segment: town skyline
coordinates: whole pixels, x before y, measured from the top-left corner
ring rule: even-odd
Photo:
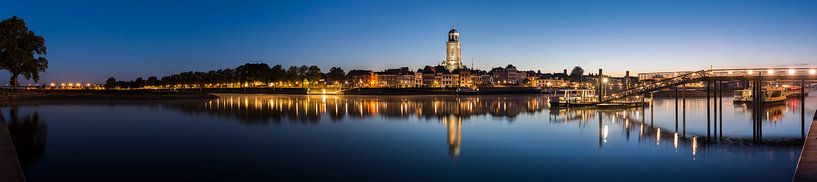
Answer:
[[[2,16],[16,15],[26,20],[32,30],[45,37],[49,48],[50,69],[42,75],[41,82],[65,81],[100,82],[110,76],[128,80],[138,77],[158,76],[187,71],[202,71],[227,68],[247,63],[266,63],[272,65],[318,65],[324,70],[331,68],[381,70],[403,67],[417,69],[427,65],[436,65],[445,59],[445,31],[455,24],[462,34],[462,65],[483,70],[513,64],[521,70],[540,70],[544,72],[558,72],[580,65],[589,73],[602,67],[608,75],[622,76],[626,70],[635,73],[642,72],[720,68],[812,66],[817,57],[817,37],[812,32],[817,31],[817,24],[813,20],[817,13],[809,11],[817,7],[816,1],[763,2],[757,1],[702,3],[708,6],[693,13],[684,11],[702,4],[693,2],[634,2],[612,7],[610,3],[520,2],[497,5],[492,2],[425,2],[421,3],[389,2],[368,3],[360,2],[249,2],[239,5],[215,2],[190,3],[178,2],[163,4],[149,2],[95,3],[89,8],[83,3],[54,2],[37,8],[30,2],[7,2],[0,10]],[[142,16],[158,21],[127,21]],[[461,7],[447,12],[440,12],[452,6]],[[8,75],[0,75],[0,79],[8,80]],[[334,18],[350,21],[338,23]],[[90,18],[86,15],[105,15]]]

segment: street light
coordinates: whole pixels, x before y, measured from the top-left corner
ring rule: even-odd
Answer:
[[[794,69],[788,69],[788,74],[790,75],[794,75],[796,72],[796,70]]]

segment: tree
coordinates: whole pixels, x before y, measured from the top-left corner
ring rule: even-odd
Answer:
[[[142,77],[138,77],[133,83],[131,86],[133,88],[139,88],[144,87],[145,83],[145,81]]]
[[[286,81],[291,83],[293,82],[297,82],[298,80],[298,67],[296,66],[291,66],[287,69],[286,74]]]
[[[338,84],[334,82],[340,82],[344,80],[345,80],[345,74],[344,70],[338,67],[332,67],[327,74],[327,79],[334,84]]]
[[[28,30],[25,21],[15,16],[0,22],[0,69],[5,69],[11,73],[9,84],[14,88],[18,85],[17,80],[21,74],[25,79],[30,79],[39,82],[39,72],[44,72],[47,67],[47,60],[44,56],[46,55],[46,48],[44,38],[35,34],[33,31]]]
[[[117,83],[117,80],[115,78],[112,77],[108,78],[105,82],[104,87],[107,89],[111,89],[115,87],[116,87]]]
[[[576,66],[571,70],[570,77],[574,80],[582,81],[581,78],[584,73],[584,69],[579,66]]]
[[[150,77],[145,81],[145,85],[152,86],[158,86],[160,84],[158,78],[156,76],[152,76]]]
[[[271,79],[270,80],[275,82],[282,81],[285,79],[286,71],[284,70],[283,69],[281,65],[276,65],[272,67],[270,71],[270,75]]]
[[[311,82],[315,82],[319,81],[322,76],[322,73],[319,67],[314,65],[309,67],[306,73],[306,79],[310,81]]]

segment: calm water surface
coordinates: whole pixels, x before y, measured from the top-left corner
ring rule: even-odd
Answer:
[[[687,99],[686,122],[680,121],[676,130],[674,99],[656,99],[653,108],[613,109],[570,109],[550,108],[544,96],[316,96],[276,95],[221,95],[221,99],[174,101],[63,101],[7,103],[0,108],[14,138],[28,181],[269,181],[273,180],[390,181],[527,181],[560,180],[603,181],[614,180],[705,181],[790,181],[800,152],[800,108],[798,100],[789,100],[784,104],[763,109],[763,144],[752,143],[751,108],[732,104],[730,97],[724,98],[724,142],[706,144],[706,99]],[[807,97],[807,126],[813,116],[817,97]]]

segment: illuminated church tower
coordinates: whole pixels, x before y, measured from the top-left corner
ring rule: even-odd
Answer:
[[[461,44],[459,40],[459,34],[455,27],[452,27],[448,34],[448,40],[446,44],[446,58],[442,65],[446,67],[450,71],[456,69],[462,68],[461,55]]]

